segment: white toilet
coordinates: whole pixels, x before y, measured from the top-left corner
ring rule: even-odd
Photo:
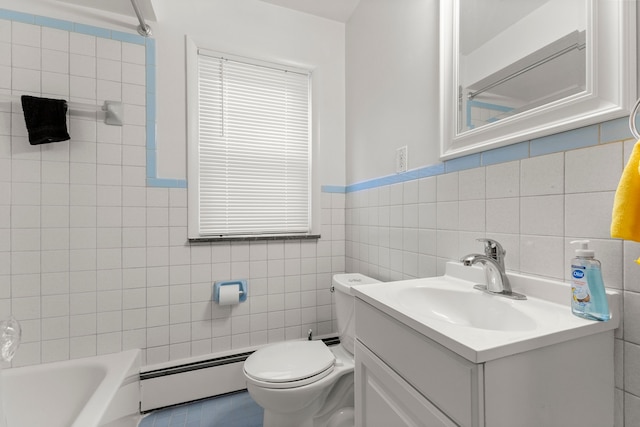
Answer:
[[[354,346],[354,299],[351,292],[351,286],[378,283],[375,279],[357,273],[333,275],[333,286],[335,293],[336,315],[340,338],[340,345],[329,347],[321,341],[291,341],[268,345],[258,350],[248,357],[244,364],[244,370],[248,390],[253,399],[264,409],[264,427],[353,427],[354,423],[354,362],[353,358]]]

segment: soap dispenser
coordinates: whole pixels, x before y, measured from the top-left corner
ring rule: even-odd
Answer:
[[[575,251],[575,257],[571,261],[571,276],[572,298],[571,303],[572,313],[577,316],[591,320],[608,321],[611,317],[604,285],[601,272],[601,263],[596,259],[594,251],[588,248],[589,240],[579,240],[570,242],[573,244],[580,244],[581,248]]]

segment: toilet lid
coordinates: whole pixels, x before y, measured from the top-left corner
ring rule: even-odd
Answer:
[[[279,383],[296,381],[315,376],[333,366],[335,361],[335,356],[322,341],[295,341],[269,345],[258,350],[248,357],[244,364],[244,370],[251,377],[259,381]]]

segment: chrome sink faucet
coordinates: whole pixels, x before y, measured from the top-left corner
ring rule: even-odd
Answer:
[[[526,299],[526,296],[513,292],[507,275],[505,270],[504,257],[506,252],[496,240],[482,238],[477,240],[485,243],[485,254],[470,254],[463,257],[459,260],[466,266],[471,266],[479,263],[483,265],[486,279],[486,285],[475,285],[474,288],[491,294],[495,294],[514,299]]]

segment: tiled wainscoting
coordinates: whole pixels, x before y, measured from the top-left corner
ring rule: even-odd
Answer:
[[[155,53],[153,39],[39,16],[0,10],[0,97],[0,152],[0,319],[12,314],[23,323],[23,341],[13,366],[77,358],[135,348],[143,348],[143,363],[152,364],[305,336],[309,328],[316,336],[333,332],[331,275],[345,270],[344,193],[322,194],[322,239],[315,241],[187,244],[187,182],[155,177]],[[68,124],[71,141],[37,146],[30,146],[19,98],[21,94],[65,99],[73,102],[100,106],[105,99],[124,102],[124,127],[105,125],[102,113],[69,113]],[[248,301],[237,306],[220,307],[211,302],[213,281],[248,278]]]
[[[506,265],[509,270],[567,280],[573,250],[570,240],[588,238],[602,264],[606,285],[624,293],[624,327],[617,331],[616,350],[616,426],[622,426],[625,417],[627,426],[640,425],[640,335],[640,267],[634,261],[640,254],[640,244],[611,239],[609,231],[614,194],[622,171],[633,146],[625,118],[445,163],[442,167],[430,167],[427,171],[441,171],[434,175],[386,185],[384,178],[347,187],[346,236],[347,271],[357,271],[383,280],[433,276],[443,274],[445,262],[484,249],[476,238],[491,237],[501,242],[507,252]]]

